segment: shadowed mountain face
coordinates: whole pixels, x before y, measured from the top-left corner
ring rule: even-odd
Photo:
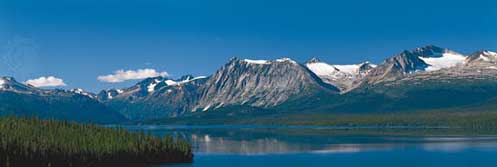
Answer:
[[[127,118],[135,120],[156,119],[166,117],[174,117],[192,111],[192,108],[196,105],[199,98],[201,86],[205,84],[207,77],[194,77],[190,75],[186,75],[177,80],[162,77],[158,77],[146,79],[129,88],[123,89],[117,89],[105,90],[99,93],[99,99],[112,108],[120,112]]]
[[[10,77],[2,77],[0,80],[0,115],[34,116],[42,118],[51,118],[65,120],[71,120],[81,122],[86,122],[107,123],[125,121],[126,119],[120,114],[108,108],[108,107],[96,100],[92,94],[79,90],[73,90],[69,91],[65,90],[44,90],[20,83]]]
[[[68,91],[60,90],[44,90],[16,82],[11,78],[2,78],[0,90],[2,103],[0,107],[3,114],[33,115],[81,120],[84,121],[93,120],[92,115],[104,119],[121,119],[113,116],[115,110],[130,120],[146,120],[197,115],[196,113],[207,113],[224,112],[231,114],[238,112],[265,113],[270,112],[386,112],[427,110],[454,107],[488,105],[497,98],[497,58],[497,54],[489,51],[479,51],[469,55],[465,55],[449,50],[430,45],[412,50],[402,52],[377,65],[368,62],[346,65],[329,64],[316,58],[302,64],[287,58],[272,60],[254,60],[233,58],[209,77],[186,75],[178,79],[163,77],[148,78],[128,88],[103,90],[97,95],[78,89]],[[22,104],[29,104],[18,107]]]

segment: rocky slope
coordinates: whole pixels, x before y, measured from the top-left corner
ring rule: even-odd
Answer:
[[[335,86],[331,85],[325,84],[306,68],[300,64],[288,58],[284,58],[271,61],[263,60],[242,60],[237,58],[233,58],[225,65],[214,74],[211,77],[201,89],[202,90],[199,101],[195,109],[201,109],[204,111],[214,108],[230,105],[244,105],[256,107],[269,107],[278,105],[290,98],[294,97],[311,95],[317,91],[327,91],[331,93],[340,91]]]

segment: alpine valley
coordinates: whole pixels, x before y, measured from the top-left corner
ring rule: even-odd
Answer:
[[[274,123],[273,117],[284,117],[289,119],[296,115],[305,122],[312,122],[317,117],[307,117],[303,115],[337,115],[334,119],[344,115],[376,115],[387,114],[402,115],[416,113],[478,113],[497,110],[497,53],[489,51],[479,51],[469,54],[463,54],[447,49],[431,45],[404,51],[385,60],[377,65],[367,62],[349,65],[338,65],[326,63],[315,58],[301,64],[289,58],[284,58],[273,60],[256,60],[232,58],[211,76],[196,76],[186,75],[177,79],[165,77],[147,78],[130,87],[105,90],[95,94],[78,89],[71,90],[41,89],[21,83],[10,77],[0,78],[0,115],[33,115],[46,118],[66,119],[83,122],[141,122],[148,121],[164,123],[178,123],[193,124],[205,121],[222,124],[235,120],[239,123],[256,123],[259,119]]]

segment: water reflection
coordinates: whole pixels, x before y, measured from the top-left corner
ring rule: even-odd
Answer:
[[[348,153],[352,153],[372,151],[387,151],[395,149],[419,149],[427,151],[450,152],[456,152],[476,148],[488,148],[497,149],[497,137],[412,137],[372,135],[340,135],[329,133],[327,129],[319,128],[282,128],[240,127],[236,128],[232,127],[214,126],[195,126],[191,127],[185,126],[178,127],[170,126],[136,126],[127,128],[134,130],[144,130],[153,134],[161,136],[168,135],[189,140],[192,144],[194,150],[196,154],[227,154],[246,155],[279,154],[308,153],[317,154]]]

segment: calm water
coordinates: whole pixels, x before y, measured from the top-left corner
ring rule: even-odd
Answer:
[[[413,137],[370,135],[339,135],[329,132],[332,130],[321,127],[268,127],[246,126],[134,126],[129,128],[136,131],[142,129],[157,135],[171,135],[191,140],[195,153],[195,162],[191,164],[173,165],[177,167],[249,167],[260,166],[311,167],[315,166],[358,167],[370,166],[375,167],[414,167],[439,166],[462,167],[497,166],[497,137]]]

